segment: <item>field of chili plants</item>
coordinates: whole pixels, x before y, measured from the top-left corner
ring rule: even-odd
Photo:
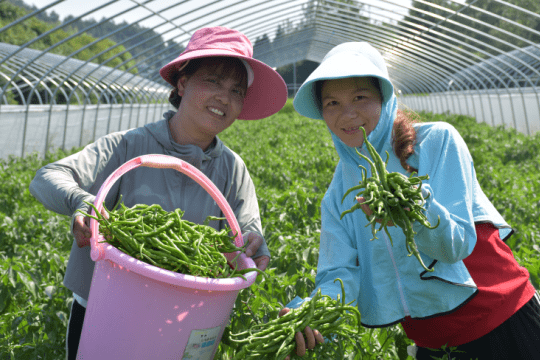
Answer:
[[[277,317],[279,310],[295,296],[307,297],[313,289],[318,255],[320,223],[320,202],[332,178],[333,171],[338,159],[324,122],[307,119],[297,115],[289,102],[280,113],[262,121],[238,121],[220,136],[228,146],[241,155],[248,167],[256,186],[265,235],[272,257],[267,273],[271,276],[267,279],[260,278],[253,286],[239,293],[228,330],[235,333]],[[72,241],[69,233],[69,218],[48,211],[30,195],[28,188],[36,170],[47,163],[68,155],[72,152],[59,151],[41,160],[37,155],[0,161],[0,359],[63,359],[65,355],[65,335],[72,295],[61,285]],[[447,121],[454,125],[463,136],[471,151],[481,186],[505,218],[517,231],[508,242],[517,260],[528,269],[535,287],[540,288],[540,172],[540,134],[528,137],[511,130],[490,127],[463,116],[421,114],[426,121]],[[337,359],[413,359],[407,355],[407,346],[412,344],[399,326],[378,330],[361,329],[363,335],[353,348],[343,349],[339,343],[310,352],[303,358]],[[215,359],[230,359],[235,353],[225,335]]]

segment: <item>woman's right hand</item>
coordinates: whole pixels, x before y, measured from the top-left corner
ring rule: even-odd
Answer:
[[[73,225],[73,233],[77,244],[79,248],[82,248],[90,245],[91,232],[90,227],[90,218],[83,215],[78,215],[75,219]],[[100,213],[106,218],[109,218],[107,213],[103,208]]]
[[[89,226],[89,222],[90,218],[80,215],[75,218],[73,225],[73,233],[78,246],[80,248],[90,245],[90,241],[91,233]]]
[[[311,350],[315,347],[318,342],[319,344],[325,342],[323,337],[318,330],[313,330],[308,326],[305,327],[304,333],[307,340],[307,349]],[[304,356],[306,352],[306,342],[302,333],[298,331],[295,336],[296,344],[296,354],[299,356]],[[284,308],[278,313],[279,317],[280,317],[286,314],[290,311],[290,308]],[[290,360],[290,355],[287,355],[284,360]]]
[[[368,205],[362,203],[365,201],[365,198],[361,196],[355,198],[358,203],[360,203],[361,208],[368,217],[370,217],[372,214],[373,216],[373,211],[370,209]],[[387,226],[394,226],[393,222],[390,220],[389,222],[388,220]],[[375,221],[380,224],[381,222],[382,224],[382,219],[377,218]]]

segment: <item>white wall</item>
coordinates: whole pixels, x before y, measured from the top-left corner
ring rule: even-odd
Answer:
[[[433,93],[426,95],[414,95],[398,96],[399,101],[407,107],[416,111],[426,111],[440,114],[447,112],[454,114],[468,115],[476,118],[477,122],[484,122],[493,126],[504,125],[515,129],[525,134],[533,134],[540,130],[540,88],[523,88],[507,90],[503,89],[477,92],[471,91]]]
[[[65,149],[83,146],[108,133],[138,127],[161,119],[163,113],[172,108],[168,103],[166,104],[149,104],[99,105],[89,105],[85,106],[75,105],[67,107],[67,105],[32,105],[28,107],[17,105],[1,105],[0,110],[0,158],[6,159],[10,155],[23,156],[23,136],[26,132],[24,140],[24,156],[36,151],[43,156],[47,147],[51,150],[62,147],[65,140]]]

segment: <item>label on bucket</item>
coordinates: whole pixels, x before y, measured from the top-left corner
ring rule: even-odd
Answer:
[[[182,360],[212,360],[212,356],[217,345],[219,344],[218,337],[223,326],[219,326],[214,328],[196,330],[192,330],[187,344],[185,348]]]

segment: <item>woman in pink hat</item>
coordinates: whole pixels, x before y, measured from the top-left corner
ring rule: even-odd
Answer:
[[[258,205],[254,186],[244,163],[238,155],[224,145],[217,135],[228,127],[237,119],[252,120],[265,118],[279,111],[286,102],[287,90],[285,83],[279,74],[267,65],[253,58],[253,48],[246,36],[238,31],[222,27],[214,27],[197,30],[179,57],[162,68],[159,74],[174,87],[168,99],[177,110],[165,113],[162,120],[134,129],[109,134],[86,146],[82,151],[39,169],[30,186],[30,191],[47,209],[72,217],[72,232],[75,238],[64,278],[64,285],[75,294],[67,330],[66,359],[75,359],[81,333],[94,266],[90,256],[89,237],[89,219],[77,214],[78,210],[89,212],[86,202],[93,203],[97,193],[107,177],[126,161],[143,154],[164,154],[180,158],[201,170],[219,189],[228,201],[249,244],[245,254],[253,258],[259,269],[264,270],[269,263],[270,255],[263,237]],[[185,211],[183,219],[202,224],[207,216],[224,217],[220,209],[209,194],[195,182],[185,175],[170,169],[149,169],[141,167],[127,173],[110,190],[105,201],[107,207],[112,208],[121,195],[128,208],[137,204],[160,204],[167,212],[179,208]],[[219,230],[227,224],[223,220],[209,223]]]

